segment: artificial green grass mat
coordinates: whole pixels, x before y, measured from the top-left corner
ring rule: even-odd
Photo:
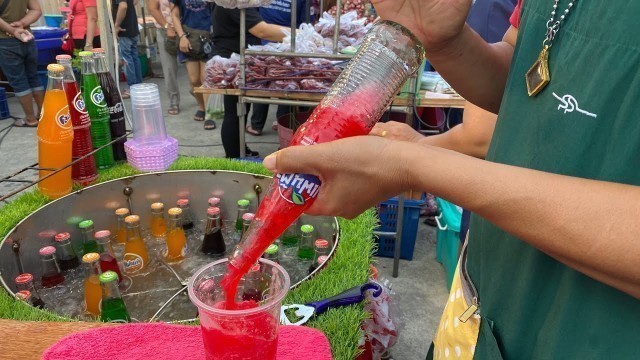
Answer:
[[[333,258],[319,274],[289,293],[285,299],[283,304],[303,304],[333,296],[347,289],[363,284],[368,278],[373,248],[372,232],[377,223],[377,217],[372,209],[353,220],[340,219],[340,243]],[[366,315],[361,304],[331,310],[311,320],[307,325],[322,330],[329,338],[335,360],[350,360],[355,358],[359,352],[357,343],[361,336],[360,325]],[[190,157],[180,157],[168,170],[222,170],[246,172],[255,174],[272,175],[261,164],[249,162],[212,158]],[[0,208],[0,238],[4,238],[9,231],[21,220],[49,201],[44,195],[35,190],[23,194],[7,205]],[[35,309],[13,299],[5,291],[0,291],[0,318],[28,321],[73,321],[73,319],[61,317],[51,312]],[[112,168],[101,172],[97,182],[102,182],[139,174],[136,170],[126,164],[120,164]]]

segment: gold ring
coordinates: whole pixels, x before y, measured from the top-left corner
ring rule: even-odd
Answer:
[[[387,131],[385,130],[383,130],[380,135],[380,137],[385,137],[387,133]]]

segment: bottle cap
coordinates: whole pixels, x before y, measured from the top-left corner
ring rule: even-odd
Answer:
[[[95,48],[91,51],[94,53],[105,53],[105,50],[101,48]]]
[[[60,54],[55,57],[56,60],[70,60],[73,58],[69,55],[65,54]]]
[[[44,247],[39,250],[39,254],[42,256],[46,256],[55,254],[56,250],[55,247],[51,246],[48,246]]]
[[[304,233],[312,233],[314,231],[314,227],[311,225],[304,225],[301,227],[301,231]]]
[[[319,256],[317,262],[320,266],[321,265],[325,262],[327,261],[328,257],[329,256],[323,255],[321,256]]]
[[[250,268],[250,272],[255,272],[260,271],[261,266],[259,262],[257,262]]]
[[[208,203],[210,207],[214,207],[218,206],[221,200],[221,199],[217,197],[213,197],[208,200]]]
[[[15,284],[20,285],[28,283],[33,281],[33,275],[29,273],[25,273],[18,275],[15,279]]]
[[[116,210],[115,213],[118,216],[125,216],[129,215],[130,212],[128,208],[120,208]]]
[[[186,190],[185,191],[181,191],[177,193],[178,198],[183,199],[188,199],[190,196],[190,192]],[[142,85],[145,87],[150,84],[139,84],[137,85]]]
[[[315,247],[320,249],[324,249],[328,248],[329,244],[329,243],[327,240],[323,239],[317,239],[314,243]]]
[[[177,201],[177,205],[181,207],[188,206],[189,204],[189,200],[187,199],[180,199]]]
[[[56,242],[60,242],[71,239],[70,238],[70,234],[68,232],[64,232],[55,235],[55,240]]]
[[[23,301],[28,301],[31,297],[31,292],[27,290],[21,290],[16,293],[16,298]]]
[[[100,230],[102,231],[97,231],[94,236],[95,236],[96,240],[98,240],[109,239],[111,236],[111,232],[108,230]]]
[[[164,204],[160,202],[156,202],[151,205],[151,209],[155,211],[160,211],[164,209]]]
[[[221,214],[220,213],[220,209],[217,207],[209,207],[207,210],[207,214],[212,216]]]
[[[254,217],[255,219],[255,214],[253,213],[245,213],[242,215],[242,219],[245,221],[253,221]]]
[[[80,229],[86,229],[93,226],[94,224],[92,220],[85,220],[81,222],[78,225]]]
[[[266,249],[265,254],[272,255],[277,254],[279,250],[279,246],[274,244],[272,244]]]
[[[92,52],[90,51],[82,51],[77,54],[81,57],[88,57],[92,56]]]
[[[57,233],[57,232],[53,230],[45,230],[38,233],[38,238],[47,240],[54,239],[55,241],[55,237]]]
[[[125,218],[125,222],[128,224],[136,223],[139,222],[140,219],[138,215],[130,215]]]
[[[83,254],[82,261],[85,263],[93,263],[99,261],[100,261],[100,255],[97,253],[88,253],[84,255]]]
[[[110,270],[103,273],[99,276],[99,279],[101,283],[107,283],[118,280],[118,276],[116,272]]]
[[[64,67],[62,65],[56,64],[50,64],[47,66],[47,70],[50,72],[59,73],[64,71]]]
[[[246,207],[250,205],[250,201],[246,199],[240,199],[239,201],[238,199],[237,205],[239,206]]]
[[[182,213],[182,209],[178,208],[172,208],[168,210],[168,214],[171,216],[180,216]]]

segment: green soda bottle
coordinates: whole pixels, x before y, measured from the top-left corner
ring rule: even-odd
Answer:
[[[299,259],[313,260],[315,252],[314,251],[314,237],[313,239],[314,227],[311,225],[303,225],[301,228],[302,235],[299,243],[298,244],[298,250],[297,254]]]
[[[118,286],[118,274],[112,271],[107,271],[98,276],[102,287],[101,313],[100,318],[101,322],[124,323],[132,322],[125,304],[120,294]]]
[[[95,232],[93,220],[84,220],[79,223],[78,226],[82,234],[83,246],[83,254],[93,253],[96,252],[100,253],[98,250],[98,245],[94,235]]]
[[[83,97],[85,102],[85,106],[88,112],[91,123],[91,128],[90,126],[93,148],[95,149],[111,142],[110,117],[110,113],[106,103],[104,94],[99,82],[96,74],[94,60],[90,51],[83,51],[78,54],[82,60],[82,71]],[[98,168],[103,169],[108,168],[114,165],[114,158],[112,146],[109,146],[97,152],[94,156]]]
[[[250,204],[250,201],[246,199],[242,199],[237,201],[238,209],[236,223],[236,231],[240,233],[242,233],[243,229],[243,218],[242,218],[245,213],[248,212],[248,208]]]

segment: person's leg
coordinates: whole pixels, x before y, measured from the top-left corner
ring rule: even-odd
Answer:
[[[121,59],[125,62],[124,69],[128,87],[129,86],[136,84],[136,80],[135,65],[133,55],[131,52],[131,45],[132,41],[131,38],[125,37],[119,37],[118,40],[119,50]]]
[[[193,92],[194,88],[201,86],[200,79],[200,68],[199,61],[195,61],[187,60],[185,63],[191,87],[191,91],[196,100],[198,109],[195,120],[200,121],[204,121],[204,109],[205,111],[204,100],[202,94],[198,94]]]
[[[221,133],[222,141],[225,152],[227,158],[236,158],[240,157],[239,138],[239,119],[237,113],[238,96],[224,95],[224,110],[225,110],[223,123],[221,129]]]
[[[205,80],[206,74],[206,62],[204,61],[200,61],[199,64],[199,74],[200,74],[198,87],[202,86]],[[205,104],[205,110],[206,108],[206,104],[208,104],[209,98],[209,94],[201,94],[203,97],[203,104]]]
[[[33,97],[36,103],[37,109],[36,116],[38,116],[42,108],[45,93],[43,84],[38,76],[37,59],[37,47],[34,41],[31,43],[27,44],[24,63],[27,80],[32,91]]]
[[[157,29],[158,47],[162,69],[164,77],[164,81],[170,106],[170,112],[173,108],[172,114],[177,114],[179,103],[179,94],[177,84],[177,57],[170,54],[166,51],[165,44],[167,40],[167,34],[165,30],[161,29]]]
[[[31,88],[25,65],[26,58],[29,58],[29,47],[15,39],[0,39],[0,68],[5,75],[9,83],[13,88],[15,94],[18,98],[25,115],[25,120],[16,121],[16,126],[22,126],[26,125],[33,126],[37,124],[37,119],[34,112],[33,105],[33,97]],[[42,90],[42,84],[38,83],[39,89]],[[35,42],[30,43],[35,47]]]
[[[262,132],[266,122],[268,116],[269,108],[269,104],[253,104],[253,112],[251,118],[251,124],[247,126],[247,132],[253,135],[260,135]]]
[[[135,77],[136,84],[142,83],[143,81],[143,77],[140,56],[138,50],[139,37],[133,37],[131,38],[132,44],[131,51],[134,63],[134,68],[136,79]]]

